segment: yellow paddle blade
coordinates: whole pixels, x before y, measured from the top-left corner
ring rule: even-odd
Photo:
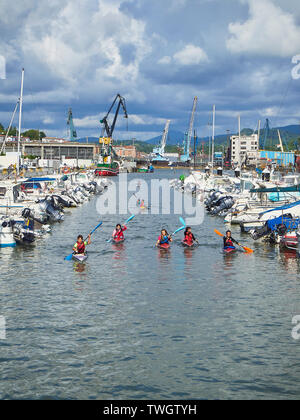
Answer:
[[[222,233],[217,230],[214,230],[214,232],[218,235],[222,237],[224,236]]]

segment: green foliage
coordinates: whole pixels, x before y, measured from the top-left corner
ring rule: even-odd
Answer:
[[[33,155],[27,155],[23,157],[27,158],[25,159],[33,160],[37,158],[37,156]]]
[[[40,132],[38,130],[30,129],[32,130],[28,130],[22,133],[23,138],[24,137],[27,137],[31,139],[29,140],[38,140],[40,139],[39,135],[40,137]]]
[[[5,130],[4,126],[0,123],[0,134],[4,133],[5,131]]]
[[[18,133],[17,128],[15,127],[11,127],[11,128],[8,134],[9,136],[16,137]],[[7,130],[6,131],[7,133]]]

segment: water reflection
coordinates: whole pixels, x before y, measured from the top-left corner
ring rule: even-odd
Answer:
[[[73,267],[74,267],[74,271],[78,273],[84,273],[86,269],[86,264],[81,262],[74,262]]]
[[[299,259],[297,254],[295,251],[287,250],[281,250],[279,260],[282,264],[283,262],[284,267],[289,273],[298,274],[300,273]]]

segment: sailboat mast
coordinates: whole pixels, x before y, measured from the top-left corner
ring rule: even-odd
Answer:
[[[214,168],[214,149],[215,133],[215,112],[216,108],[214,104],[213,109],[213,121],[212,138],[212,172]]]
[[[21,132],[22,113],[23,98],[23,94],[24,76],[24,68],[22,69],[21,88],[20,100],[19,113],[19,118],[18,137],[18,148],[17,169],[17,175],[19,175],[20,169],[20,150]]]

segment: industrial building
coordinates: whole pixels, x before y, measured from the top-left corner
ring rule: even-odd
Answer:
[[[269,163],[275,162],[279,167],[280,166],[286,167],[295,165],[295,153],[293,152],[286,152],[270,151],[263,150],[259,151],[259,159],[267,161]]]

